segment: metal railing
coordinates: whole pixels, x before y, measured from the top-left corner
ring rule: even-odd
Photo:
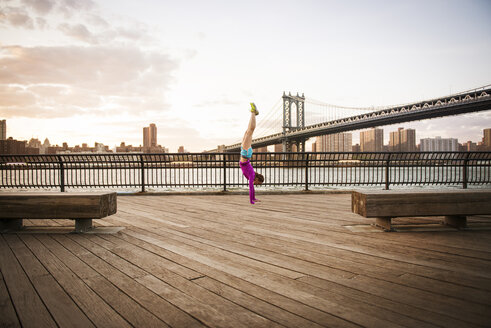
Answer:
[[[178,189],[214,189],[226,191],[231,188],[242,188],[248,185],[238,165],[239,153],[150,154],[118,153],[114,154],[15,155],[0,155],[0,188],[31,189],[59,189],[63,191],[72,188],[86,188],[135,189],[143,192],[155,189],[173,190]],[[470,185],[491,185],[491,152],[416,152],[326,153],[255,153],[252,163],[256,171],[265,176],[265,183],[259,188],[278,187],[294,187],[306,190],[313,188],[328,188],[338,186],[381,186],[388,190],[391,186],[408,186],[445,185],[466,188]]]

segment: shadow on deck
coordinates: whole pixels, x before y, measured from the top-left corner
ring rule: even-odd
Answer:
[[[118,198],[118,214],[94,223],[113,233],[77,235],[66,233],[66,226],[73,228],[73,222],[55,221],[26,221],[26,225],[45,226],[28,228],[27,233],[0,235],[0,326],[51,327],[131,327],[344,327],[364,326],[373,327],[458,327],[489,326],[491,322],[491,222],[487,216],[469,219],[469,229],[460,231],[440,226],[438,218],[394,219],[400,232],[384,234],[368,225],[373,221],[351,213],[350,195],[332,194],[328,195],[264,195],[257,206],[248,205],[248,196],[131,196]]]

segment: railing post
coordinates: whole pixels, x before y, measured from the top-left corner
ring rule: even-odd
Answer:
[[[144,155],[140,154],[141,173],[141,192],[145,192],[145,178],[144,161],[143,156]]]
[[[305,164],[305,191],[308,191],[309,189],[309,157],[309,153],[307,152],[303,153],[306,155]]]
[[[468,151],[464,159],[463,166],[463,189],[467,189],[468,177],[468,171],[467,169],[468,165],[468,161],[470,153]]]
[[[64,165],[62,159],[62,158],[59,154],[57,157],[59,162],[60,172],[60,188],[61,192],[65,192],[65,180],[64,169]]]
[[[226,169],[227,165],[226,158],[226,154],[221,155],[223,156],[223,191],[226,192],[227,190],[227,171]]]
[[[390,161],[391,155],[389,152],[386,162],[385,179],[385,190],[389,190],[390,180]]]

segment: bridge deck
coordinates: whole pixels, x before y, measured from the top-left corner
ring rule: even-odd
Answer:
[[[401,226],[399,233],[382,233],[366,225],[371,221],[350,212],[350,194],[327,195],[263,195],[261,205],[249,206],[247,196],[144,196],[118,197],[118,214],[104,220],[96,220],[96,225],[126,226],[120,233],[79,235],[60,233],[66,228],[45,228],[47,233],[2,234],[0,241],[0,325],[9,324],[40,327],[62,326],[141,327],[312,327],[329,326],[416,327],[435,326],[456,327],[489,326],[491,319],[491,224],[488,216],[469,219],[470,231],[446,230],[438,226],[422,228],[419,223],[436,222],[430,218],[396,219],[395,224],[415,224]],[[32,225],[64,225],[73,227],[73,222],[48,221],[26,222]]]

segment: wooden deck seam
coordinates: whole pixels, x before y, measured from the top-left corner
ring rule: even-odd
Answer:
[[[367,303],[367,305],[372,305],[368,303]],[[331,312],[331,314],[332,314],[332,313]]]
[[[108,295],[103,293],[99,288],[95,288],[95,282],[100,284],[96,287],[101,287],[100,282],[104,284],[138,304],[133,299],[117,286],[88,266],[86,266],[96,274],[81,276],[80,273],[73,270],[73,264],[67,264],[67,257],[60,258],[59,254],[54,253],[52,248],[47,246],[46,242],[55,243],[55,245],[60,245],[63,253],[68,254],[79,264],[86,263],[79,259],[77,255],[73,253],[57,240],[52,237],[60,237],[58,236],[48,235],[50,236],[36,236],[40,243],[49,250],[51,254],[71,271],[73,275],[78,277],[83,285],[84,285],[102,301],[116,313],[126,322],[131,326],[140,325],[144,323],[148,324],[150,326],[158,326],[150,324],[152,322],[139,317],[142,313],[137,311],[138,317],[135,318],[129,318],[128,315],[133,313],[122,311],[122,308],[117,308],[115,304],[108,302]],[[164,322],[155,317],[163,328],[167,325]],[[139,311],[143,310],[147,311],[143,306]],[[108,292],[107,288],[103,291]],[[111,321],[115,319],[111,317]]]
[[[406,285],[402,285],[400,286],[404,286]],[[398,282],[393,281],[396,283]],[[376,277],[375,279],[377,279]]]
[[[447,252],[440,250],[435,249],[434,251],[436,252],[440,252],[444,254],[455,255],[453,256],[458,256],[458,254],[454,254],[447,251]],[[452,247],[452,246],[445,245],[441,245],[441,247],[453,248]],[[398,244],[394,241],[395,242],[391,241],[390,242],[389,244]],[[411,247],[419,248],[416,243],[416,245],[414,245]],[[421,248],[419,249],[423,249],[428,252],[428,248]],[[150,205],[143,204],[143,206],[148,206]],[[480,259],[482,258],[476,257],[476,259]],[[352,236],[354,236],[350,233],[348,233]],[[362,222],[366,222],[366,220],[365,220]],[[322,225],[321,225],[318,227],[322,227]],[[469,256],[467,256],[465,257],[469,258]],[[345,232],[347,231],[343,231],[341,232]],[[367,237],[366,235],[363,237]],[[491,253],[490,255],[489,257],[491,257]],[[490,258],[486,258],[486,260],[488,259]],[[195,213],[193,212],[192,212],[190,213]],[[428,243],[425,244],[428,245]],[[303,231],[302,229],[301,231]],[[377,238],[376,236],[375,238]],[[438,246],[440,246],[439,244]],[[490,253],[491,252],[487,252]]]
[[[154,273],[143,268],[140,269],[145,270],[148,274],[145,276],[139,277],[134,280],[138,281],[140,283],[144,282],[147,277],[152,277],[160,281],[162,280],[158,277],[160,276],[155,276]],[[176,290],[189,297],[194,298],[194,296],[192,295],[188,295],[184,292],[186,291],[181,290],[174,285],[170,285],[166,282],[162,281],[163,283],[168,284],[169,287]],[[179,308],[184,311],[186,310],[177,304],[172,304],[175,306]],[[193,315],[193,317],[194,317],[204,324],[207,324],[197,317]],[[213,308],[207,308],[209,309],[205,312],[213,312]],[[85,237],[84,239],[93,239],[93,235],[89,237]],[[111,263],[107,262],[107,260],[105,260],[109,265],[114,265]],[[153,291],[155,293],[159,296],[162,297],[160,294]],[[236,323],[235,326],[240,326],[241,324]],[[145,284],[141,285],[147,288],[149,287],[145,285]],[[120,268],[114,267],[118,270],[122,270]],[[203,306],[207,307],[207,305],[203,304]],[[237,311],[234,315],[238,315]],[[85,246],[82,243],[81,246]],[[191,314],[192,310],[191,312],[186,313]],[[92,249],[91,252],[93,252]]]
[[[130,243],[134,244],[137,240],[139,244],[144,243],[145,245],[145,249],[149,250],[149,251],[161,253],[162,252],[169,252],[169,251],[156,245],[150,243],[125,234],[121,234],[117,237],[122,238],[128,242],[127,238],[131,238],[132,242]],[[206,272],[206,276],[210,278],[210,272],[220,272],[221,275],[227,276],[230,278],[237,279],[238,281],[242,281],[247,284],[251,284],[250,283],[238,277],[229,275],[228,273],[222,272],[214,268],[191,259],[187,260],[196,262],[194,263],[198,263],[203,271],[203,267],[207,268]],[[269,303],[273,306],[279,307],[279,304]],[[275,294],[279,297],[285,297],[274,292],[270,292]],[[249,294],[253,297],[257,298],[257,295]],[[143,245],[138,245],[139,247],[143,247]],[[177,256],[182,256],[178,254],[174,254]],[[258,289],[262,287],[256,286]],[[288,312],[290,310],[284,309]],[[155,250],[157,247],[158,251]],[[293,298],[291,301],[294,302]],[[294,314],[296,313],[290,312]],[[313,308],[310,309],[314,310]]]

